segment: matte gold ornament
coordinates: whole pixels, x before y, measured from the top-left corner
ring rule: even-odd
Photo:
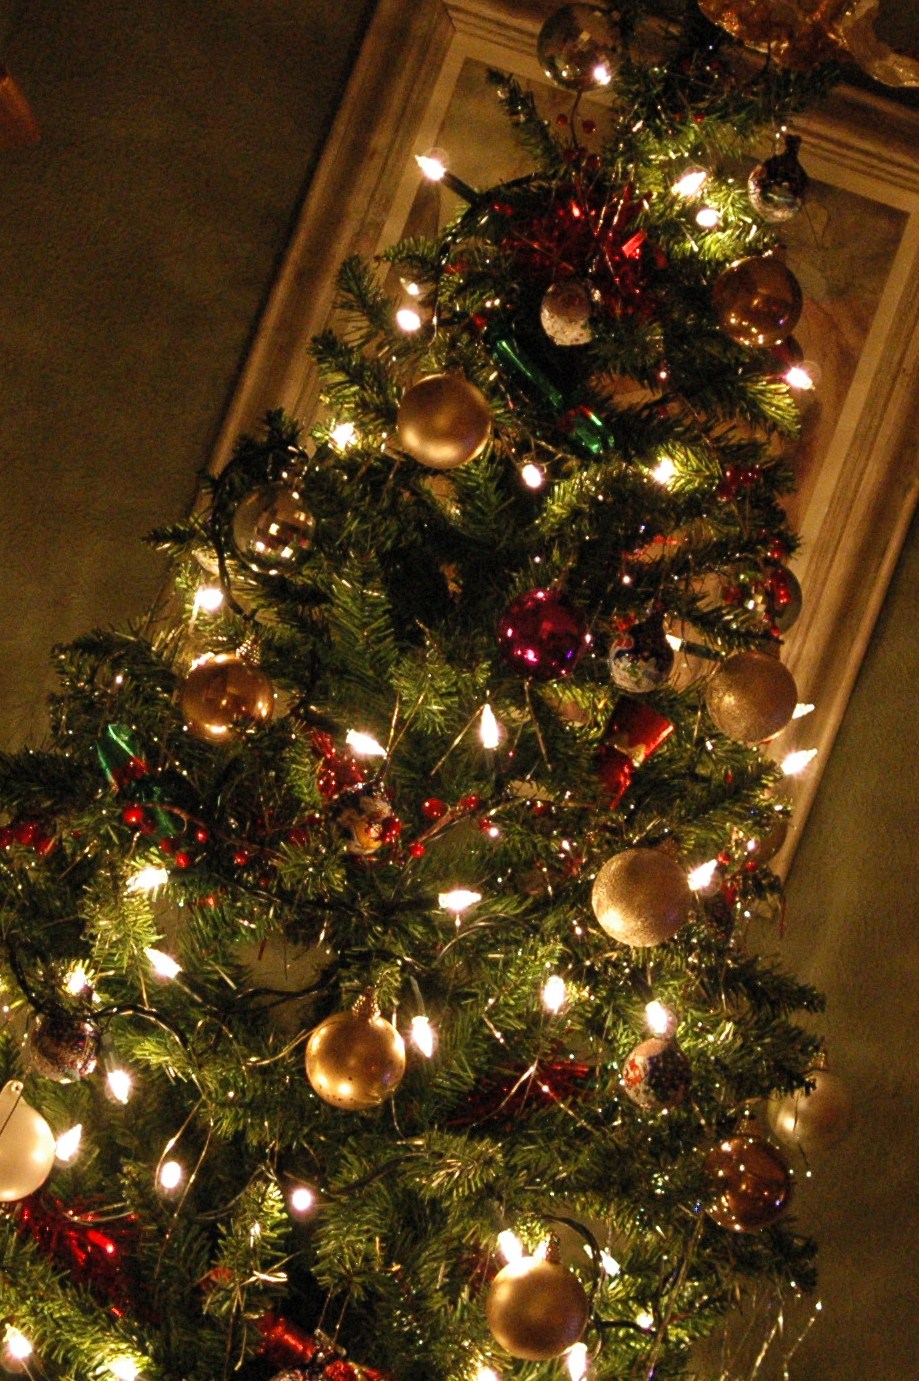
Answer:
[[[361,1111],[377,1107],[394,1094],[404,1075],[406,1059],[404,1042],[395,1027],[381,1015],[373,990],[368,988],[349,1011],[338,1013],[328,1018],[313,1030],[307,1043],[305,1057],[307,1077],[315,1092],[326,1102],[341,1109]]]
[[[522,1360],[545,1361],[558,1356],[579,1340],[585,1328],[589,1311],[588,1299],[583,1287],[572,1271],[555,1261],[533,1257],[524,1257],[510,1263],[499,1272],[491,1284],[485,1306],[488,1325],[497,1342],[511,1355]]]
[[[302,494],[296,486],[285,481],[262,486],[246,496],[237,507],[232,520],[233,544],[241,560],[259,573],[274,574],[294,568],[311,545],[315,521],[306,507]]]
[[[851,1118],[851,1098],[844,1081],[831,1070],[822,1067],[811,1070],[807,1075],[807,1082],[813,1085],[811,1090],[800,1089],[789,1095],[771,1100],[768,1111],[770,1124],[777,1137],[787,1146],[801,1149],[807,1154],[829,1147],[843,1139],[849,1130]]]
[[[751,256],[729,266],[717,279],[712,290],[712,301],[719,326],[733,341],[746,346],[773,347],[785,340],[793,331],[801,315],[803,298],[800,286],[791,271],[775,256]]]
[[[747,744],[756,744],[772,737],[789,723],[798,702],[797,690],[793,676],[776,657],[755,650],[732,654],[716,670],[705,687],[706,706],[718,729],[728,737]]]
[[[36,1191],[46,1180],[54,1164],[56,1144],[52,1130],[44,1118],[23,1100],[23,1084],[18,1081],[10,1081],[0,1091],[0,1202],[13,1202],[24,1198]]]
[[[759,1136],[739,1133],[720,1141],[708,1154],[705,1161],[705,1171],[713,1197],[707,1208],[708,1215],[721,1227],[738,1232],[755,1232],[772,1225],[789,1209],[793,1194],[793,1175],[781,1151]]]
[[[249,728],[269,722],[274,712],[274,691],[270,680],[266,674],[236,653],[223,653],[207,657],[195,664],[189,672],[180,691],[179,706],[187,727],[195,736],[211,742],[225,741],[232,730]]]
[[[602,928],[618,942],[632,946],[652,946],[668,941],[688,918],[692,901],[686,870],[671,856],[657,849],[638,847],[619,853],[603,864],[594,882],[591,899],[594,912]]]
[[[487,400],[476,386],[461,376],[443,373],[425,377],[406,391],[398,408],[397,425],[400,444],[413,458],[432,469],[445,470],[456,468],[478,456],[489,442],[492,430],[492,415]]]

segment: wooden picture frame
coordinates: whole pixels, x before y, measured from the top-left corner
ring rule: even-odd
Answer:
[[[897,216],[896,238],[847,389],[808,485],[807,501],[797,519],[804,546],[794,566],[804,589],[804,612],[787,640],[785,659],[796,678],[801,698],[817,708],[782,735],[782,753],[798,747],[817,748],[818,756],[795,785],[795,839],[801,834],[919,496],[919,466],[914,438],[919,360],[919,115],[854,89],[843,89],[818,113],[800,122],[810,178]],[[534,39],[550,6],[521,0],[380,0],[227,413],[210,465],[215,473],[225,464],[237,433],[253,426],[268,408],[280,406],[308,420],[317,406],[318,383],[308,344],[330,317],[338,265],[349,254],[372,255],[399,237],[419,178],[413,155],[432,146],[464,63],[471,59],[539,80]],[[786,869],[793,853],[793,841],[781,855]]]

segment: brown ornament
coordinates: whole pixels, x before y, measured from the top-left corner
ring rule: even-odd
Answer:
[[[751,256],[732,265],[722,272],[712,288],[712,301],[719,326],[734,341],[744,346],[774,347],[787,338],[793,331],[801,315],[803,298],[800,286],[791,271],[775,256]]]
[[[776,657],[757,651],[733,653],[718,667],[705,686],[706,707],[718,729],[727,736],[743,743],[756,744],[772,737],[789,723],[798,702],[797,690],[793,676]]]
[[[816,1068],[807,1074],[807,1082],[813,1085],[811,1090],[800,1089],[784,1097],[771,1100],[769,1106],[769,1122],[777,1137],[787,1146],[801,1149],[807,1154],[829,1147],[844,1138],[849,1129],[851,1117],[851,1099],[845,1083],[837,1074],[826,1068]]]
[[[369,989],[359,998],[350,1011],[338,1013],[328,1018],[313,1030],[307,1043],[305,1058],[307,1077],[315,1092],[325,1101],[341,1109],[362,1111],[378,1106],[394,1094],[404,1075],[406,1059],[403,1040],[394,1026],[381,1015],[373,990]]]
[[[274,712],[274,692],[269,676],[236,653],[224,653],[205,657],[191,668],[180,691],[179,706],[187,727],[195,736],[211,742],[224,741],[233,729],[247,729],[269,722]]]
[[[783,847],[787,839],[789,827],[787,818],[778,814],[775,823],[747,841],[745,851],[747,859],[755,861],[756,865],[762,865],[773,859]]]
[[[671,938],[688,917],[692,898],[685,869],[674,858],[659,850],[639,846],[615,855],[602,866],[594,882],[591,899],[596,917],[603,929],[620,943],[635,946],[650,946],[660,944]]]
[[[510,1263],[499,1272],[491,1284],[485,1306],[487,1322],[496,1342],[515,1358],[531,1361],[544,1361],[558,1356],[579,1340],[585,1328],[589,1311],[589,1303],[583,1287],[574,1273],[559,1263],[534,1257],[524,1257]]]
[[[426,376],[406,391],[398,409],[397,426],[400,444],[414,459],[435,470],[453,469],[473,459],[482,452],[490,440],[492,429],[492,414],[486,399],[476,386],[461,376],[443,373]]]
[[[782,1153],[758,1135],[735,1134],[718,1143],[708,1154],[705,1161],[705,1172],[714,1197],[707,1207],[708,1214],[719,1226],[735,1232],[755,1232],[772,1225],[789,1209],[793,1193],[793,1175]]]

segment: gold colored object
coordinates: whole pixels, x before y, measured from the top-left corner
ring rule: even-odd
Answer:
[[[668,941],[688,918],[692,899],[685,868],[673,858],[660,850],[640,847],[626,850],[612,857],[600,869],[593,885],[591,901],[597,919],[604,930],[620,943],[635,946],[652,946]]]
[[[232,522],[233,543],[241,559],[256,571],[272,574],[294,567],[311,545],[315,522],[305,505],[302,495],[296,487],[283,482],[263,486],[244,497],[235,511]]]
[[[18,1081],[9,1081],[0,1091],[0,1202],[7,1203],[20,1200],[35,1192],[45,1181],[53,1168],[55,1156],[55,1138],[46,1120],[23,1099],[23,1084]]]
[[[748,843],[746,851],[747,857],[754,860],[757,864],[762,865],[773,859],[783,847],[788,837],[789,827],[787,817],[777,816],[775,823],[767,830]]]
[[[839,1075],[826,1068],[816,1068],[808,1072],[806,1080],[814,1085],[810,1092],[800,1089],[786,1096],[769,1101],[769,1122],[776,1136],[788,1147],[801,1147],[807,1154],[831,1146],[845,1137],[849,1129],[851,1118],[851,1099],[846,1085]]]
[[[708,710],[718,729],[727,736],[742,743],[755,744],[771,738],[789,723],[798,701],[797,689],[792,675],[777,658],[758,651],[734,653],[719,666],[706,685],[705,697]]]
[[[196,664],[189,672],[180,692],[179,705],[187,727],[196,736],[211,742],[223,741],[235,728],[247,728],[270,721],[274,710],[274,690],[268,676],[236,653],[225,653],[211,656]]]
[[[587,1296],[579,1280],[570,1270],[558,1263],[533,1257],[523,1257],[505,1266],[494,1279],[490,1287],[485,1306],[487,1322],[496,1341],[515,1358],[532,1361],[543,1361],[556,1357],[579,1340],[586,1325],[589,1309]]]
[[[800,317],[803,306],[803,298],[800,286],[791,271],[777,258],[770,256],[751,256],[729,266],[717,279],[712,290],[712,301],[719,326],[733,341],[746,346],[770,347],[778,345],[792,333]]]
[[[758,1136],[737,1134],[723,1140],[710,1150],[705,1161],[705,1171],[714,1197],[707,1207],[708,1214],[719,1226],[735,1232],[755,1232],[772,1225],[789,1209],[793,1194],[793,1174],[780,1150]]]
[[[307,1077],[315,1092],[326,1102],[341,1109],[361,1111],[377,1107],[394,1094],[404,1075],[406,1059],[404,1042],[395,1027],[381,1015],[373,990],[368,988],[349,1011],[333,1014],[313,1030],[307,1044],[305,1057]]]
[[[436,374],[425,377],[405,392],[398,410],[397,425],[400,444],[414,459],[435,470],[453,469],[473,459],[482,452],[490,440],[492,429],[492,414],[486,399],[476,386],[460,376],[452,374]]]

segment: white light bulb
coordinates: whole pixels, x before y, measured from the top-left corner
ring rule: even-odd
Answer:
[[[665,456],[651,472],[651,476],[659,483],[664,486],[668,486],[676,474],[676,466],[672,459]]]
[[[520,474],[523,483],[529,488],[535,490],[541,488],[545,482],[545,474],[541,467],[533,463],[527,463],[521,467]]]
[[[814,704],[799,702],[796,706],[792,716],[793,719],[800,719],[814,712],[815,708]]]
[[[131,1075],[123,1069],[117,1068],[109,1071],[106,1077],[106,1082],[109,1093],[114,1100],[124,1105],[129,1101],[133,1088],[133,1081]]]
[[[11,1359],[18,1361],[24,1361],[33,1355],[33,1346],[27,1337],[18,1329],[11,1325],[7,1325],[4,1340],[5,1349]]]
[[[308,1187],[300,1184],[292,1190],[289,1196],[289,1204],[291,1211],[297,1214],[304,1214],[310,1211],[315,1205],[315,1193]]]
[[[698,211],[695,218],[697,223],[701,228],[708,229],[714,229],[720,222],[720,214],[714,207],[708,206],[703,206]]]
[[[330,433],[330,438],[333,444],[340,450],[344,450],[355,441],[356,435],[356,429],[352,422],[344,422],[337,425]]]
[[[202,586],[196,592],[193,604],[195,611],[202,610],[209,613],[213,613],[220,609],[224,600],[223,590],[217,586]]]
[[[182,971],[181,966],[169,955],[152,947],[145,947],[144,952],[154,972],[157,976],[167,980],[175,979]]]
[[[719,865],[717,859],[712,859],[691,870],[688,875],[688,883],[691,891],[702,891],[712,882]]]
[[[549,1012],[556,1014],[562,1009],[567,999],[567,987],[563,978],[559,975],[552,975],[546,981],[542,989],[542,1002]]]
[[[697,167],[686,170],[672,186],[671,190],[676,195],[686,198],[690,198],[698,194],[708,177],[708,171]]]
[[[457,888],[447,892],[437,894],[439,905],[444,909],[458,915],[466,909],[482,900],[481,894],[472,890]]]
[[[621,1268],[620,1264],[607,1250],[602,1249],[600,1255],[601,1266],[606,1274],[614,1278],[619,1275]]]
[[[426,154],[416,155],[415,160],[422,173],[428,180],[437,182],[442,180],[446,171],[446,166],[441,158],[434,150]]]
[[[429,1058],[433,1055],[436,1041],[435,1033],[429,1019],[426,1015],[416,1015],[411,1021],[411,1040],[420,1053]]]
[[[652,1034],[662,1037],[669,1037],[675,1031],[677,1023],[675,1015],[672,1010],[658,1000],[654,999],[646,1004],[645,1011],[645,1021]]]
[[[158,1177],[160,1187],[168,1192],[177,1189],[182,1182],[185,1174],[184,1169],[180,1163],[174,1160],[166,1160],[160,1167]]]
[[[127,890],[131,892],[151,892],[165,885],[169,879],[169,874],[163,867],[148,865],[139,870],[127,883]]]
[[[130,1357],[118,1357],[108,1364],[109,1372],[119,1381],[136,1381],[140,1373],[138,1366]]]
[[[76,963],[68,973],[64,985],[65,991],[70,995],[76,997],[80,996],[86,987],[90,986],[87,973],[82,964]]]
[[[502,735],[501,728],[491,708],[490,704],[486,703],[481,712],[479,733],[483,747],[489,750],[497,749],[500,744]]]
[[[499,1233],[497,1240],[499,1249],[508,1263],[521,1259],[524,1254],[523,1244],[512,1230],[506,1229]]]
[[[57,1138],[55,1149],[55,1159],[62,1164],[69,1164],[75,1159],[79,1152],[82,1139],[82,1124],[78,1123]]]
[[[635,1317],[636,1324],[643,1330],[649,1330],[653,1328],[654,1324],[654,1318],[652,1313],[647,1310],[641,1310]]]
[[[422,319],[418,312],[413,308],[409,306],[402,306],[396,312],[395,317],[396,323],[401,330],[407,333],[412,333],[420,329],[422,324]]]
[[[386,757],[387,753],[385,748],[371,735],[351,729],[347,732],[345,740],[352,752],[359,756],[370,757]]]
[[[492,1367],[486,1364],[483,1364],[478,1367],[474,1381],[501,1381],[500,1374]]]
[[[791,365],[784,375],[784,380],[791,388],[806,391],[812,391],[815,387],[815,380],[812,373],[806,365]]]
[[[786,756],[781,763],[781,770],[785,776],[793,776],[802,773],[817,755],[818,749],[798,750]]]
[[[610,84],[612,80],[612,71],[607,63],[599,63],[592,69],[592,79],[599,87],[604,87]]]
[[[571,1381],[584,1381],[588,1373],[588,1349],[582,1341],[572,1345],[564,1354],[567,1369]]]

